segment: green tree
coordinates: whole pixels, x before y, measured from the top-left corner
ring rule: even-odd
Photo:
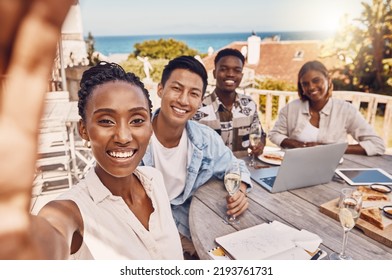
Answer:
[[[143,68],[143,63],[137,59],[132,57],[129,57],[126,61],[122,62],[121,65],[127,72],[131,72],[133,73],[142,79],[146,76],[145,75]],[[150,62],[153,68],[154,69],[150,72],[151,78],[154,82],[159,82],[163,71],[164,66],[168,63],[168,59],[152,59],[154,60],[150,60]]]
[[[346,23],[341,32],[337,33],[333,43],[335,49],[335,53],[344,62],[344,66],[335,71],[344,76],[343,83],[335,83],[337,88],[367,91],[378,93],[387,93],[392,94],[392,65],[391,61],[392,55],[392,7],[391,0],[373,0],[371,4],[362,2],[363,10],[360,17],[356,21],[357,25],[350,25]]]
[[[170,60],[178,56],[183,55],[187,55],[194,56],[199,53],[195,50],[188,47],[185,43],[181,41],[177,41],[173,39],[161,39],[157,40],[150,40],[135,44],[134,47],[135,50],[132,56],[134,57],[141,56],[143,57],[146,56],[153,59],[168,59]]]
[[[89,62],[89,66],[93,66],[96,65],[99,61],[97,57],[94,57],[95,47],[95,40],[91,32],[89,32],[87,37],[85,41],[86,42],[87,54],[87,58]]]

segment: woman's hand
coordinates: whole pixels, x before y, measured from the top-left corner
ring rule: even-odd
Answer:
[[[12,251],[12,246],[18,243],[17,238],[22,232],[26,232],[30,225],[29,210],[38,143],[38,130],[43,109],[44,97],[48,84],[49,78],[56,52],[56,48],[60,33],[61,26],[70,7],[74,1],[70,0],[57,1],[53,0],[22,0],[6,1],[0,0],[0,25],[2,29],[0,36],[0,183],[0,244],[1,250],[0,259],[7,255],[8,248]],[[10,242],[9,236],[15,236],[15,240]]]
[[[302,148],[316,146],[321,144],[322,143],[314,142],[303,142],[288,138],[285,138],[281,143],[281,147],[284,148]]]

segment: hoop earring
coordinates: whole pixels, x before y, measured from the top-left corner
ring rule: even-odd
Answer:
[[[84,147],[89,148],[91,148],[91,144],[90,141],[84,140],[83,139],[83,143]]]

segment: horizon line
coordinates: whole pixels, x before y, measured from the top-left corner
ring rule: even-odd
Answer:
[[[130,34],[126,35],[124,34],[102,34],[96,35],[92,32],[87,32],[87,34],[83,34],[83,36],[87,37],[89,33],[94,37],[119,37],[140,36],[169,36],[198,35],[208,35],[229,34],[238,34],[249,33],[250,36],[253,32],[254,31],[248,32],[250,31],[239,31],[237,32],[223,32],[215,33],[217,32],[195,33],[170,33],[172,34],[167,33],[163,34]],[[256,35],[260,35],[264,33],[288,33],[305,32],[309,32],[309,33],[313,32],[332,33],[336,33],[336,30],[288,30],[286,31],[255,31]],[[280,34],[275,34],[278,35]]]

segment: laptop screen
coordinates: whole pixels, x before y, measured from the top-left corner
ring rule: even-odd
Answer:
[[[340,161],[347,147],[347,143],[336,143],[334,144],[322,145],[310,147],[286,150],[284,156],[283,160],[280,166],[260,169],[256,169],[250,168],[251,178],[259,184],[271,192],[279,192],[287,190],[327,183],[331,180]],[[273,177],[276,176],[276,177],[271,190],[270,183],[266,182],[265,178]],[[272,181],[270,179],[266,181]]]

